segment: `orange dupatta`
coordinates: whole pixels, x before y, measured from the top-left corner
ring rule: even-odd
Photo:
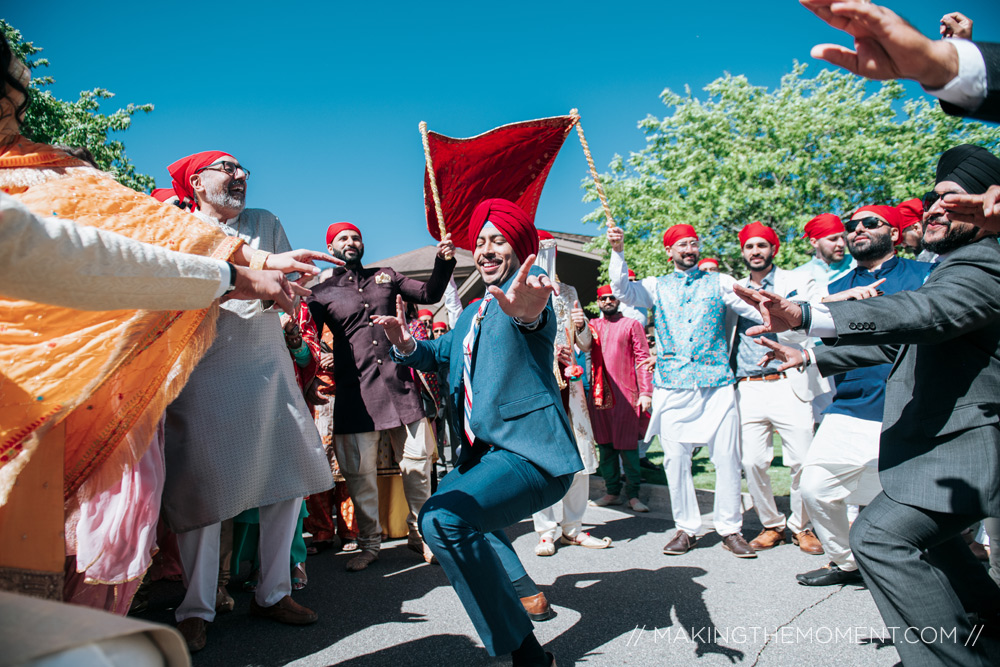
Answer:
[[[89,480],[87,487],[96,493],[121,477],[119,467],[106,465],[108,479],[90,479],[105,462],[135,463],[142,454],[165,407],[175,398],[213,339],[218,307],[195,311],[84,311],[0,298],[0,507],[5,503],[19,471],[26,464],[44,431],[57,423],[66,423],[64,495],[68,498]],[[181,210],[119,184],[105,174],[53,148],[22,139],[0,152],[0,187],[40,216],[65,218],[170,249],[228,260],[243,242]],[[138,437],[125,439],[130,431]]]

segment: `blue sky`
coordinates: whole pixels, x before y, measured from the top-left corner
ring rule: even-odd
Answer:
[[[640,150],[645,142],[636,122],[650,114],[663,116],[667,110],[657,98],[664,88],[698,90],[724,73],[745,74],[754,85],[775,86],[797,58],[817,73],[824,65],[809,58],[809,47],[820,42],[851,43],[849,38],[827,26],[793,0],[764,2],[722,1],[699,6],[665,2],[640,2],[374,3],[308,2],[86,3],[61,1],[9,3],[2,15],[45,52],[57,83],[50,89],[61,99],[75,99],[80,90],[103,86],[117,95],[105,108],[153,102],[156,111],[136,117],[132,127],[121,136],[137,169],[154,176],[159,187],[170,187],[165,165],[189,153],[213,148],[230,152],[252,170],[247,205],[270,209],[281,218],[294,247],[322,248],[327,224],[345,219],[358,225],[365,235],[366,261],[391,256],[428,243],[422,196],[423,155],[417,123],[424,119],[432,130],[456,137],[473,136],[503,123],[564,114],[576,106],[600,172],[615,155]],[[594,206],[582,203],[581,179],[587,176],[587,164],[574,133],[555,162],[535,220],[540,228],[592,234],[598,230],[580,221]],[[947,11],[961,11],[975,20],[975,38],[1000,42],[1000,10],[995,0],[898,0],[887,3],[928,35],[936,36],[939,18]]]

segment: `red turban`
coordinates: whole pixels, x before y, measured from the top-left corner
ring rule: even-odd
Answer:
[[[421,309],[417,311],[418,318],[427,317],[432,318],[433,316],[433,312],[429,310],[425,309]]]
[[[635,278],[636,276],[635,272],[631,269],[628,269],[628,276],[631,280],[631,278]]]
[[[905,201],[896,207],[902,218],[900,230],[904,230],[914,224],[921,221],[924,213],[922,199],[915,198]]]
[[[764,225],[764,224],[758,221],[747,225],[742,228],[738,235],[741,247],[751,238],[759,237],[762,238],[774,246],[774,253],[776,254],[780,247],[780,242],[777,235],[773,229]]]
[[[326,235],[326,240],[328,247],[341,231],[348,230],[354,231],[361,237],[361,231],[354,225],[348,222],[337,222],[339,223],[334,223],[329,226]]]
[[[193,189],[190,183],[190,177],[200,169],[210,165],[222,157],[232,157],[229,153],[218,151],[204,151],[179,159],[167,167],[172,179],[172,188],[182,203],[189,201],[196,205],[196,201]]]
[[[552,240],[554,239],[553,235],[549,232],[544,230],[538,230],[537,233],[539,241],[544,240]]]
[[[851,219],[859,213],[866,212],[875,213],[883,218],[893,227],[902,232],[902,227],[903,215],[896,207],[885,205],[868,205],[860,208],[852,214]],[[858,224],[847,221],[849,231],[855,229]]]
[[[709,257],[701,259],[701,260],[698,264],[698,268],[702,269],[706,266],[714,266],[719,269],[719,263],[717,259]]]
[[[608,296],[613,295],[612,290],[610,285],[603,285],[598,288],[597,293],[597,297]]]
[[[448,327],[447,323],[438,321],[439,322],[433,322],[432,327],[431,326],[432,331],[439,329],[448,329]]]
[[[817,216],[812,219],[805,225],[803,238],[820,239],[835,234],[840,234],[846,231],[844,225],[839,217],[830,213],[826,213]]]
[[[665,247],[669,247],[681,239],[692,237],[698,240],[698,236],[693,226],[685,224],[677,224],[667,229],[663,237],[663,243]]]
[[[156,188],[151,192],[150,196],[159,201],[164,202],[171,198],[177,196],[174,190],[170,188]]]
[[[469,235],[470,247],[476,248],[476,242],[481,231],[487,223],[492,223],[511,245],[520,262],[524,262],[529,255],[538,254],[538,233],[533,222],[520,206],[505,199],[493,198],[483,201],[474,208],[469,227]]]

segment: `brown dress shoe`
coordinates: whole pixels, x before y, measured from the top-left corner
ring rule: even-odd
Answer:
[[[784,529],[769,528],[765,527],[758,536],[753,539],[749,544],[755,551],[770,549],[781,544],[785,539],[785,533]]]
[[[722,545],[724,549],[729,551],[739,558],[756,558],[757,556],[753,547],[749,545],[740,533],[734,533],[723,537]]]
[[[551,607],[545,597],[544,593],[540,592],[532,596],[519,598],[530,619],[537,622],[545,621],[555,617],[556,613]]]
[[[182,635],[186,643],[190,653],[194,653],[204,648],[207,640],[206,635],[206,621],[197,617],[191,617],[183,620],[177,623],[177,629]]]
[[[820,555],[824,554],[824,550],[819,540],[811,530],[805,530],[794,535],[792,540],[795,545],[799,546],[800,550],[808,554],[815,555]]]
[[[311,610],[295,602],[290,595],[286,595],[277,603],[268,607],[264,607],[258,604],[255,598],[250,602],[250,614],[292,625],[306,625],[314,623],[318,620],[318,614]]]
[[[687,553],[696,543],[696,537],[681,530],[678,530],[670,541],[663,549],[663,553],[667,555],[681,555]]]

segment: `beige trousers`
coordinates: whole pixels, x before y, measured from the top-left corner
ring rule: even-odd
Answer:
[[[379,501],[377,483],[377,464],[378,444],[382,431],[334,435],[335,454],[354,505],[359,534],[358,542],[361,549],[378,552],[381,541],[381,528],[379,520]],[[430,478],[435,440],[429,421],[425,418],[416,422],[387,430],[395,460],[399,462],[405,495],[409,509],[407,520],[411,539],[418,538],[417,519],[419,512],[430,495]]]

